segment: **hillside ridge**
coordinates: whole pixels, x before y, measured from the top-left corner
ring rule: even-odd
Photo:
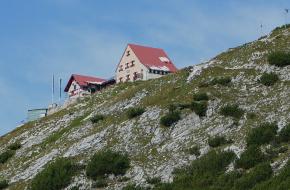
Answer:
[[[34,122],[30,122],[1,137],[0,138],[0,154],[11,151],[11,158],[0,164],[0,180],[7,180],[9,184],[9,189],[15,190],[28,188],[35,177],[51,162],[62,157],[70,159],[85,168],[93,155],[98,152],[105,150],[126,154],[130,160],[130,167],[123,176],[111,175],[107,179],[107,186],[103,189],[121,189],[129,184],[137,184],[142,186],[155,187],[147,181],[153,178],[160,179],[163,183],[179,182],[175,177],[176,169],[188,166],[195,160],[201,160],[213,151],[221,152],[226,151],[232,151],[239,158],[248,148],[247,139],[250,132],[264,123],[277,123],[277,134],[290,123],[290,66],[280,67],[268,64],[268,55],[273,52],[290,52],[290,27],[285,28],[281,27],[276,29],[266,36],[257,40],[229,50],[220,54],[208,62],[186,68],[162,78],[146,81],[140,81],[115,85],[92,96],[80,99],[74,104],[42,119]],[[80,169],[64,189],[95,189],[95,181],[87,176],[85,169]],[[279,173],[289,160],[290,155],[289,142],[283,142],[280,146],[288,149],[271,159],[271,167],[274,173]],[[268,86],[261,83],[261,79],[265,73],[273,73],[279,77],[272,86]],[[166,127],[168,121],[161,122],[163,116],[167,116],[172,119],[174,113],[180,116]],[[127,112],[133,108],[142,108],[141,113],[131,118]],[[231,157],[226,165],[226,171],[235,171],[235,167]],[[20,144],[16,150],[11,150],[11,145]],[[266,151],[269,144],[258,145]],[[96,116],[103,116],[101,119],[91,120]],[[217,136],[225,139],[215,140]]]

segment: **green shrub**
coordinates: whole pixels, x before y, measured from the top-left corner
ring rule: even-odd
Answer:
[[[94,116],[90,119],[92,123],[98,123],[100,121],[104,120],[105,116],[104,118],[104,115],[96,115]]]
[[[284,190],[289,189],[290,185],[290,161],[288,161],[288,162],[281,171],[277,175],[262,183],[256,185],[253,189],[254,190]]]
[[[212,189],[214,189],[221,190],[232,189],[232,188],[237,180],[242,176],[242,173],[238,171],[230,171],[232,172],[228,172],[223,174],[218,177],[216,181],[213,185],[215,188]]]
[[[1,180],[0,183],[0,190],[6,189],[9,185],[7,180]]]
[[[261,163],[254,168],[248,173],[246,174],[236,181],[234,188],[236,190],[241,190],[250,189],[256,185],[257,184],[268,179],[272,176],[272,169],[269,163]]]
[[[128,118],[131,119],[138,116],[142,115],[145,111],[145,109],[140,107],[136,108],[129,108],[126,113]]]
[[[260,83],[266,86],[271,86],[275,84],[279,79],[278,75],[274,73],[265,73],[260,77],[259,81]]]
[[[193,161],[190,166],[188,166],[182,169],[177,169],[174,173],[174,179],[170,189],[207,189],[216,182],[217,178],[218,178],[218,174],[225,172],[227,167],[237,156],[232,152],[221,152],[211,151],[198,159]]]
[[[142,187],[138,185],[134,184],[128,184],[128,185],[122,188],[122,190],[148,190],[149,188]]]
[[[275,136],[276,136],[278,127],[277,126],[275,123],[265,123],[256,128],[252,129],[252,130],[248,135],[246,138],[246,141],[248,146],[253,145],[261,145],[266,144],[274,140]]]
[[[4,164],[5,163],[13,156],[14,156],[15,152],[14,150],[7,150],[1,154],[0,155],[0,164]]]
[[[173,112],[176,111],[179,106],[175,104],[170,104],[168,107],[169,112]]]
[[[161,182],[161,178],[159,177],[155,177],[153,178],[148,178],[147,181],[146,179],[147,183],[155,185],[156,184],[162,183]]]
[[[279,51],[281,52],[275,52],[271,53],[268,57],[268,60],[269,64],[274,65],[279,67],[283,67],[289,65],[290,65],[290,53],[283,52]]]
[[[93,184],[93,188],[101,188],[109,186],[108,185],[107,181],[105,180],[107,179],[102,178],[98,178]]]
[[[281,146],[283,147],[279,147],[277,151],[279,152],[277,153],[284,153],[288,151],[288,147],[286,146]]]
[[[69,190],[79,190],[79,187],[78,186],[74,186]]]
[[[207,107],[207,103],[206,101],[202,101],[196,102],[198,101],[194,101],[190,104],[192,105],[190,106],[192,111],[193,111],[198,115],[201,117],[206,115]]]
[[[64,188],[69,185],[76,171],[75,166],[72,161],[66,158],[60,158],[47,165],[47,167],[42,171],[35,176],[31,183],[31,190],[59,190]]]
[[[254,113],[252,112],[248,113],[247,112],[247,117],[250,119],[254,119],[258,116]]]
[[[240,108],[239,107],[237,104],[234,104],[232,105],[229,104],[224,106],[220,109],[220,113],[225,116],[228,117],[232,117],[236,119],[240,119],[243,115],[244,114],[244,110]]]
[[[264,161],[265,161],[265,156],[261,151],[259,147],[257,146],[252,145],[252,146],[247,147],[247,149],[243,152],[238,160],[236,160],[235,166],[237,167],[235,168],[240,168],[247,169],[251,168],[260,163]]]
[[[231,77],[221,77],[217,78],[213,78],[215,79],[211,80],[210,85],[214,85],[218,84],[224,86],[229,85],[227,84],[231,83]]]
[[[191,108],[191,105],[189,104],[183,103],[185,104],[180,103],[176,105],[176,109],[172,110],[174,111],[177,110],[178,107],[180,110],[187,109]],[[169,110],[170,112],[170,109]],[[172,111],[171,110],[171,112],[172,112]]]
[[[172,111],[174,112],[170,112],[160,118],[160,124],[167,127],[171,126],[173,124],[181,119],[180,112],[178,111]]]
[[[208,101],[209,99],[208,95],[206,94],[208,93],[198,93],[193,95],[193,100],[196,101]]]
[[[289,142],[290,140],[290,124],[289,124],[283,128],[279,133],[279,140],[282,142]]]
[[[12,150],[16,150],[15,151],[21,148],[21,144],[19,142],[15,142],[17,143],[14,143],[8,146],[8,149]]]
[[[127,155],[123,155],[119,153],[113,152],[109,150],[105,151],[101,151],[93,155],[90,161],[87,166],[86,171],[86,175],[91,178],[94,179],[101,178],[108,174],[120,175],[124,175],[129,167],[130,167],[130,163],[129,159]]]
[[[200,154],[200,148],[198,146],[194,146],[188,149],[189,154],[194,155],[197,157],[200,156],[201,152]]]
[[[168,183],[161,183],[157,185],[154,185],[156,186],[152,189],[155,190],[172,190],[177,189],[179,188],[174,188],[174,184]],[[181,190],[183,189],[178,189]]]
[[[208,139],[208,143],[210,147],[219,147],[219,146],[227,144],[231,142],[232,141],[228,141],[225,137],[221,136],[214,136],[216,137],[212,137]]]

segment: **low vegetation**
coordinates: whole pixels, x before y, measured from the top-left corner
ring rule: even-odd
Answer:
[[[220,109],[220,114],[225,116],[228,117],[232,117],[236,119],[240,119],[244,114],[244,110],[240,108],[239,107],[237,104],[234,104],[232,105],[229,104],[224,106]]]
[[[236,168],[240,168],[247,169],[251,168],[260,163],[265,161],[265,155],[261,152],[260,147],[253,145],[248,147],[247,148],[241,155],[240,158],[236,161],[235,166]]]
[[[128,184],[128,185],[122,188],[122,190],[150,190],[150,188],[141,187],[141,186],[134,184]]]
[[[191,110],[195,112],[195,113],[201,117],[206,115],[207,107],[207,102],[205,101],[193,101],[190,106]]]
[[[93,116],[90,120],[92,123],[97,123],[103,120],[104,120],[105,116],[103,115],[97,115]]]
[[[278,51],[279,52],[275,52],[271,53],[268,57],[268,60],[269,64],[274,65],[280,67],[282,67],[290,65],[290,53],[286,52]]]
[[[216,85],[227,86],[230,84],[232,79],[230,78],[232,77],[217,77],[213,78],[211,81],[207,82],[209,81],[204,81],[200,82],[199,87],[203,88],[204,87],[212,86]]]
[[[175,174],[173,182],[168,184],[162,184],[156,185],[155,190],[170,190],[193,189],[209,189],[215,182],[218,178],[219,174],[225,172],[227,167],[237,156],[232,152],[222,152],[210,151],[210,152],[198,159],[193,161],[190,166],[186,167],[182,169],[178,169],[173,173]]]
[[[0,190],[4,190],[5,189],[9,186],[8,181],[4,180],[0,180]]]
[[[0,154],[0,164],[4,164],[5,163],[13,156],[14,156],[15,152],[14,150],[6,150],[6,151]]]
[[[41,189],[42,190],[50,190],[54,189],[55,190],[59,190],[64,188],[69,185],[72,179],[72,178],[76,172],[76,167],[73,162],[69,159],[65,158],[60,158],[55,161],[47,165],[47,167],[42,171],[35,176],[31,183],[31,190],[37,190]]]
[[[269,163],[261,163],[251,170],[250,171],[249,173],[244,174],[241,178],[237,179],[235,183],[234,184],[234,189],[237,190],[244,190],[253,188],[255,185],[259,183],[269,179],[272,176],[273,172],[271,167]]]
[[[265,123],[256,128],[252,129],[252,131],[247,135],[246,140],[248,146],[253,145],[261,145],[269,143],[274,140],[275,137],[277,133],[278,128],[277,124],[273,123]]]
[[[189,154],[194,155],[197,157],[200,156],[201,152],[200,151],[200,147],[198,146],[194,146],[190,148],[189,147],[188,152]]]
[[[218,147],[232,142],[231,140],[227,140],[225,137],[221,136],[214,136],[216,137],[212,137],[208,139],[208,143],[210,147]]]
[[[286,125],[284,128],[283,127],[279,133],[279,141],[284,142],[289,142],[290,140],[290,124]]]
[[[275,84],[279,79],[278,75],[274,73],[266,73],[262,74],[262,75],[259,80],[260,83],[266,86],[271,86]]]
[[[178,111],[170,111],[170,112],[160,118],[160,124],[164,126],[168,127],[175,123],[181,119],[180,112]]]
[[[273,176],[269,179],[260,184],[257,184],[253,190],[284,190],[289,189],[290,185],[290,161],[288,161],[288,162],[284,167],[278,174],[273,177]]]
[[[131,119],[137,117],[141,115],[145,112],[145,109],[141,107],[136,107],[138,108],[129,108],[126,113],[128,118]]]
[[[198,93],[193,95],[193,100],[196,101],[208,101],[209,99],[208,95],[206,94],[208,93]]]
[[[214,78],[214,79],[210,81],[210,85],[220,85],[225,86],[231,83],[231,77],[217,77],[219,78]]]
[[[16,142],[8,146],[8,149],[16,151],[17,150],[21,148],[21,144],[18,142]]]
[[[96,180],[100,178],[104,178],[107,174],[122,175],[124,175],[129,168],[130,166],[130,161],[127,155],[123,155],[119,153],[110,151],[111,150],[106,150],[108,151],[101,151],[93,155],[91,159],[86,168],[86,175],[90,178]]]
[[[153,185],[161,183],[161,178],[159,177],[155,177],[153,178],[149,178],[145,181],[148,181],[146,182]]]
[[[93,183],[92,187],[93,185],[93,188],[101,188],[109,186],[108,185],[107,180],[103,178],[99,178]]]

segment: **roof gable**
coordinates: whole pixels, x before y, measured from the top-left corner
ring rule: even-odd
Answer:
[[[68,92],[69,88],[71,85],[73,81],[75,81],[82,87],[87,86],[89,82],[90,83],[101,84],[107,80],[99,78],[94,77],[81,75],[73,74],[70,78],[66,86],[64,91],[67,92]]]
[[[128,44],[128,45],[132,50],[138,58],[142,64],[149,68],[157,70],[166,70],[171,72],[175,72],[178,70],[177,69],[165,52],[164,50],[159,48],[155,48],[143,46],[132,44]]]

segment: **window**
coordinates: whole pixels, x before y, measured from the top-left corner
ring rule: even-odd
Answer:
[[[123,71],[123,65],[120,65],[119,68],[119,72],[122,71]]]
[[[129,81],[130,79],[130,75],[126,75],[126,81]]]
[[[137,72],[134,72],[133,75],[133,80],[135,81],[138,77]]]
[[[130,50],[128,50],[126,56],[130,56]]]
[[[126,63],[125,69],[128,69],[129,67],[129,63]]]
[[[133,63],[135,62],[134,59],[131,63],[131,67],[132,67],[136,64]]]
[[[77,86],[74,84],[73,87],[75,91],[77,87]]]
[[[119,80],[119,82],[122,82],[122,77],[120,77]]]

